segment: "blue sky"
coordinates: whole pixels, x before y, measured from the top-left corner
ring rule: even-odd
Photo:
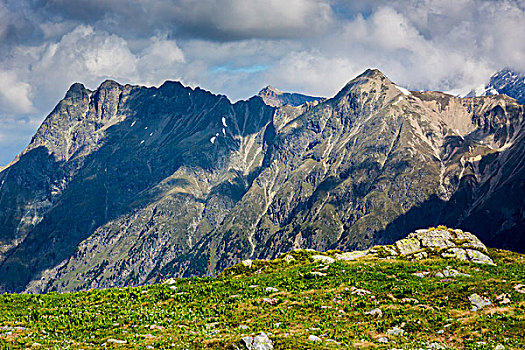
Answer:
[[[387,1],[285,0],[0,0],[0,165],[6,164],[28,144],[34,131],[74,82],[81,82],[93,90],[105,79],[113,79],[123,83],[159,85],[166,80],[176,80],[229,96],[233,101],[250,97],[269,84],[281,89],[320,96],[332,96],[347,82],[367,68],[378,68],[397,83],[413,89],[429,89],[447,91],[465,91],[485,83],[493,72],[506,66],[525,72],[525,0],[391,0]]]

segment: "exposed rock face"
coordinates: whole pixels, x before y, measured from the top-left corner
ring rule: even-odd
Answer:
[[[488,255],[487,247],[473,234],[457,229],[452,229],[441,227],[439,228],[419,229],[391,245],[373,247],[364,251],[344,252],[346,253],[336,254],[337,260],[353,260],[363,257],[376,257],[389,259],[398,258],[402,258],[418,260],[434,256],[448,259],[452,258],[460,260],[469,261],[474,263],[495,265]],[[443,276],[451,275],[448,271]]]
[[[411,92],[395,85],[378,70],[369,70],[347,84],[333,99],[294,106],[271,107],[258,97],[232,104],[226,97],[168,82],[156,89],[106,82],[93,92],[76,83],[41,126],[29,147],[0,176],[0,290],[35,292],[57,290],[76,290],[157,282],[168,276],[212,275],[242,260],[273,257],[295,248],[365,250],[373,245],[393,243],[419,227],[428,227],[440,223],[474,232],[488,245],[520,251],[525,250],[525,176],[524,107],[504,95],[462,99],[436,92]],[[417,239],[417,231],[412,241],[384,249],[406,254],[423,244],[448,244],[449,238],[428,242]],[[479,261],[476,246],[465,246],[447,246],[442,253]],[[414,252],[423,258],[428,251]]]

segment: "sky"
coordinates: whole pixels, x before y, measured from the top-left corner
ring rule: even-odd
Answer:
[[[250,98],[267,84],[282,90],[331,97],[350,80],[368,68],[378,68],[393,81],[411,89],[465,92],[488,82],[491,74],[506,67],[525,73],[525,0],[285,0],[0,0],[0,166],[8,163],[27,146],[37,128],[73,83],[78,81],[94,91],[106,78],[137,85],[159,86],[166,80],[176,80],[193,87],[198,86],[218,94],[225,94],[233,101]]]

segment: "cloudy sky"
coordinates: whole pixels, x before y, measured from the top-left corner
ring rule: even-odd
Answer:
[[[73,82],[81,82],[93,90],[108,77],[123,83],[159,85],[166,80],[175,80],[226,95],[233,101],[250,97],[269,84],[284,90],[331,97],[348,81],[369,67],[379,68],[392,80],[409,88],[449,91],[469,90],[487,82],[492,73],[506,66],[525,72],[525,0],[370,0],[366,1],[322,0],[0,0],[0,165],[6,164],[29,143],[32,134]]]

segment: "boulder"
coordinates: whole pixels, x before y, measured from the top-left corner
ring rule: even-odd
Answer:
[[[271,339],[263,332],[260,333],[260,334],[254,337],[250,336],[245,336],[247,337],[242,338],[242,342],[248,350],[272,350],[273,348],[273,343]]]

